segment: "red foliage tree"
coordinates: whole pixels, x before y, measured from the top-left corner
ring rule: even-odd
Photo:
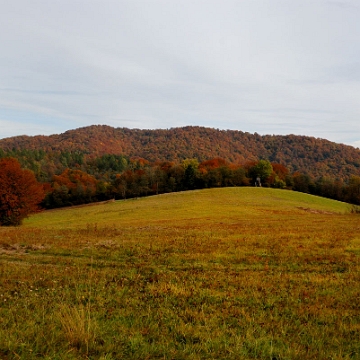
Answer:
[[[92,176],[80,170],[65,169],[60,175],[54,175],[52,179],[52,191],[47,194],[45,204],[49,207],[56,207],[67,206],[92,202],[96,196],[97,186],[99,182]]]
[[[284,165],[277,163],[271,163],[273,169],[273,173],[277,175],[281,180],[285,181],[285,180],[289,173],[289,171]]]
[[[33,173],[29,170],[21,169],[19,162],[13,158],[0,159],[0,225],[11,226],[16,226],[21,224],[23,219],[26,218],[29,214],[38,210],[38,204],[44,199],[45,193],[42,185],[38,183]]]
[[[199,168],[200,169],[204,169],[209,170],[216,169],[220,167],[224,167],[229,165],[228,164],[226,160],[221,158],[216,158],[208,160],[207,160],[200,163]]]
[[[75,192],[80,190],[89,192],[93,195],[95,194],[97,181],[94,177],[80,170],[65,169],[65,170],[62,174],[53,176],[53,184],[54,188],[61,186],[65,186],[69,189]]]
[[[289,171],[284,165],[277,163],[271,163],[273,169],[272,173],[269,178],[268,181],[271,186],[278,188],[285,188],[286,186],[286,182],[287,178],[289,175]]]

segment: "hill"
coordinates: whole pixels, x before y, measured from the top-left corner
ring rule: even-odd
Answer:
[[[25,226],[59,229],[75,229],[86,226],[91,223],[96,223],[98,227],[111,226],[115,222],[122,226],[143,226],[146,221],[148,229],[160,223],[175,223],[179,226],[185,226],[190,222],[204,221],[208,224],[216,224],[229,221],[233,218],[252,218],[263,219],[277,215],[281,217],[286,217],[286,215],[299,216],[307,214],[341,214],[350,213],[352,206],[346,203],[325,198],[293,191],[267,188],[241,187],[225,188],[198,190],[173,193],[121,201],[97,203],[93,204],[52,211],[45,211],[25,221]]]
[[[1,279],[0,284],[0,359],[34,359],[42,358],[71,360],[78,359],[246,359],[356,359],[360,351],[358,339],[360,334],[359,323],[360,240],[358,235],[360,216],[348,212],[350,205],[318,197],[284,190],[243,187],[181,192],[39,213],[27,219],[21,228],[0,228]]]
[[[178,161],[188,158],[196,158],[201,161],[213,158],[219,157],[231,162],[238,163],[260,159],[267,159],[287,166],[291,172],[299,171],[317,178],[322,176],[347,180],[351,175],[360,175],[360,150],[350,146],[339,144],[323,139],[305,136],[288,135],[284,136],[251,134],[246,132],[187,126],[188,127],[159,130],[147,130],[120,128],[115,128],[103,125],[95,125],[68,131],[62,134],[46,136],[18,136],[0,140],[0,149],[6,150],[43,150],[47,152],[53,151],[57,152],[64,151],[74,152],[81,151],[92,157],[108,154],[119,154],[131,157],[139,157],[151,161],[163,160]]]

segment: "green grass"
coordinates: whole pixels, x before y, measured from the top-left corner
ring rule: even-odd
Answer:
[[[57,214],[53,216],[46,212],[33,216],[26,221],[25,227],[35,226],[43,228],[48,227],[61,229],[78,228],[90,223],[131,225],[146,222],[181,221],[198,218],[203,221],[207,217],[213,221],[222,218],[245,216],[262,216],[273,211],[279,211],[284,214],[302,214],[308,210],[338,213],[348,213],[351,209],[351,205],[340,202],[296,192],[273,189],[259,188],[224,188],[183,192],[121,201],[76,207],[52,211]]]
[[[360,242],[360,216],[350,213],[351,205],[322,198],[289,191],[260,188],[227,188],[178,193],[43,212],[31,217],[20,228],[0,228],[0,359],[255,359],[360,359],[360,275],[359,270]]]

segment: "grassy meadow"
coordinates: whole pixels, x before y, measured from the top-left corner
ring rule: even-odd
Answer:
[[[44,212],[32,216],[19,228],[0,228],[0,359],[270,359],[360,359],[360,215],[351,213],[351,205],[314,196],[283,190],[244,187],[202,190],[111,202]]]

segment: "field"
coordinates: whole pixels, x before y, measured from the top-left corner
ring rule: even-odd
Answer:
[[[177,193],[42,212],[27,219],[22,227],[0,229],[0,359],[270,359],[360,359],[360,215],[351,213],[351,205],[322,198],[284,190],[257,188],[226,188]]]

